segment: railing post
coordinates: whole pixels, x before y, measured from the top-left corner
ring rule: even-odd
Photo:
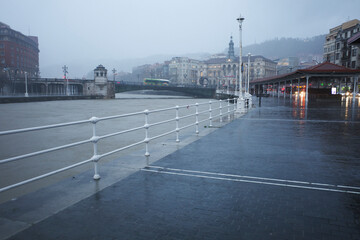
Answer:
[[[212,127],[212,108],[211,107],[212,101],[209,101],[209,127]]]
[[[195,121],[196,127],[196,133],[198,136],[199,132],[199,121],[198,117],[199,113],[198,110],[199,104],[197,103],[195,104],[196,108],[196,114],[195,112],[196,116],[196,123]]]
[[[149,126],[148,122],[148,118],[149,110],[145,109],[147,110],[144,110],[145,118],[145,122],[144,126],[145,130],[145,137],[144,141],[145,145],[145,152],[146,162],[146,166],[149,166],[149,155],[150,157],[148,146],[149,142],[148,133]]]
[[[175,117],[176,121],[176,130],[175,128],[176,132],[176,142],[178,143],[180,142],[179,137],[179,130],[180,132],[179,127],[179,107],[177,104],[176,109],[176,119]]]
[[[228,121],[230,121],[230,117],[231,119],[230,114],[230,99],[229,98],[227,99],[228,105],[227,103],[228,113]]]
[[[220,98],[219,103],[220,107],[219,105],[220,112],[219,114],[220,116],[220,122],[222,122],[223,121],[222,116],[222,101]]]
[[[236,98],[233,98],[234,106],[233,112],[236,112],[237,107]]]
[[[93,155],[92,160],[94,163],[94,174],[93,178],[94,180],[98,180],[101,178],[98,172],[98,162],[100,158],[99,157],[97,149],[97,143],[99,139],[99,138],[96,134],[96,123],[98,122],[98,118],[96,117],[91,117],[90,120],[92,124],[93,128],[93,135],[91,139],[91,140],[93,144]]]

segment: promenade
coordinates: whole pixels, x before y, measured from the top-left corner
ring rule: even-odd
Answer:
[[[42,214],[42,207],[50,198],[62,198],[62,184],[86,184],[94,188],[109,175],[105,172],[99,183],[90,180],[92,172],[87,172],[58,184],[51,190],[32,193],[0,205],[0,226],[10,226],[14,228],[7,231],[17,233],[8,239],[222,239],[360,239],[360,113],[358,103],[353,107],[350,102],[309,104],[308,109],[284,99],[266,98],[262,100],[262,106],[254,108],[245,115],[151,164],[150,168],[142,168],[123,179],[65,208],[38,222],[32,222],[36,215]]]

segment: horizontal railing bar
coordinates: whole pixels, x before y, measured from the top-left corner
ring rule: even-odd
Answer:
[[[120,151],[125,150],[132,147],[139,145],[144,143],[144,140],[142,140],[142,141],[134,143],[135,144],[131,144],[121,148],[113,150],[113,151],[108,152],[101,155],[99,155],[99,159],[110,155]]]
[[[191,117],[196,116],[196,113],[192,113],[194,114],[185,115],[178,118],[179,120],[184,119]]]
[[[213,119],[220,118],[220,116],[224,116],[219,114],[217,115],[216,115],[212,117]]]
[[[207,110],[201,111],[197,113],[199,114],[204,114],[209,112],[208,108]]]
[[[178,129],[181,130],[197,125],[196,124],[196,123],[192,123],[192,124],[187,125],[180,128]]]
[[[144,127],[145,126],[141,126],[139,127],[138,127],[130,129],[125,130],[118,132],[105,135],[99,136],[98,139],[101,140],[99,139],[104,139],[110,137],[122,134],[134,131],[143,129]]]
[[[105,117],[97,118],[97,121],[109,120],[112,119],[126,117],[140,115],[144,114],[144,111],[140,111],[142,112],[137,112],[126,114],[117,115]]]
[[[173,110],[177,108],[178,107],[171,107],[171,108],[157,109],[153,110],[149,110],[148,112],[149,114],[152,113],[156,113],[166,111]]]
[[[55,124],[42,126],[26,128],[13,130],[2,131],[0,132],[0,136],[3,135],[13,134],[18,133],[28,132],[32,131],[48,129],[54,128],[67,126],[71,125],[75,125],[80,124],[92,122],[89,120],[83,120],[81,121],[77,121],[65,123]]]
[[[170,119],[154,123],[150,124],[148,124],[148,127],[151,127],[166,123],[172,122],[176,120],[176,118],[171,118],[173,119]]]
[[[206,119],[198,121],[198,123],[200,123],[205,122],[210,120],[207,118]]]
[[[192,104],[192,106],[194,106],[199,105],[197,106],[209,104],[209,102],[202,102],[204,103]]]
[[[0,193],[1,192],[17,187],[34,181],[39,180],[46,177],[62,172],[87,163],[92,161],[92,159],[88,159],[88,160],[83,161],[57,170],[41,175],[24,181],[11,185],[5,187],[0,189]]]
[[[67,148],[80,145],[83,144],[92,142],[91,141],[91,139],[87,139],[89,140],[85,140],[73,143],[60,146],[43,150],[26,154],[1,160],[0,159],[0,164],[1,164],[13,161],[18,160],[29,157],[36,156],[42,154],[51,152]]]
[[[150,109],[148,113],[153,113],[165,111],[177,109],[177,108],[179,109],[186,108],[192,106],[194,106],[199,105],[197,106],[209,104],[209,102],[204,102],[202,103],[195,104],[185,105],[179,106],[175,107],[177,106],[174,107],[161,109],[151,110]],[[211,102],[214,103],[216,102]]]
[[[172,131],[167,132],[153,137],[149,138],[149,141],[154,140],[161,137],[165,137],[164,136],[172,134],[176,132],[176,130],[172,130]]]

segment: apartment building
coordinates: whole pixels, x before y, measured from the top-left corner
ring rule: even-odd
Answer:
[[[330,62],[339,65],[354,69],[360,69],[360,54],[359,47],[355,45],[348,44],[348,40],[352,37],[360,32],[360,21],[357,19],[353,19],[355,20],[348,21],[340,25],[330,29],[325,41],[324,46],[324,61]]]

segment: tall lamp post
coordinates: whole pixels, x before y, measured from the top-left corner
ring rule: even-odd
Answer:
[[[247,92],[250,93],[249,83],[250,81],[250,68],[251,62],[250,64],[251,53],[248,53],[248,60],[247,75]]]
[[[69,90],[69,86],[67,78],[68,68],[66,65],[63,66],[64,78],[66,82],[66,95],[70,96],[68,95],[70,95]]]
[[[245,101],[243,97],[242,82],[242,23],[244,20],[244,18],[240,16],[237,20],[239,23],[239,32],[240,36],[239,45],[240,52],[239,59],[239,96],[237,104],[237,111],[241,113],[244,112],[245,105]]]
[[[113,73],[113,81],[115,82],[116,69],[114,67],[112,71]]]

